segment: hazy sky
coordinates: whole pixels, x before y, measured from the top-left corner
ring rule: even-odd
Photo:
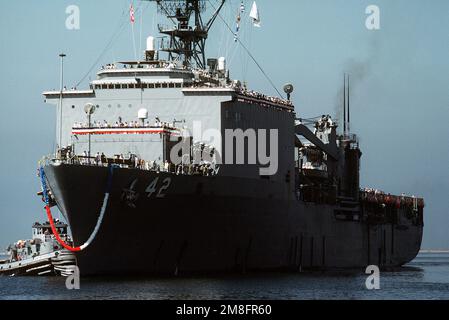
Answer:
[[[344,71],[352,75],[352,130],[359,135],[363,152],[361,180],[362,186],[376,187],[391,193],[405,193],[423,196],[426,202],[424,248],[449,248],[449,125],[449,0],[297,0],[277,1],[259,0],[262,27],[257,29],[250,26],[246,15],[243,20],[240,37],[279,88],[286,82],[292,82],[296,88],[293,97],[299,117],[312,117],[323,114],[337,115],[341,104],[340,93]],[[63,51],[68,55],[66,62],[66,86],[72,87],[87,74],[93,79],[98,66],[122,59],[134,59],[135,53],[128,13],[129,0],[29,1],[2,1],[0,13],[0,59],[2,67],[0,93],[2,115],[0,119],[0,209],[0,252],[10,242],[31,237],[31,223],[46,219],[43,205],[36,195],[40,184],[36,176],[37,161],[44,155],[51,153],[54,143],[55,111],[53,106],[44,104],[41,92],[59,87],[59,53]],[[232,77],[247,80],[250,88],[274,94],[274,90],[238,45],[221,20],[217,19],[208,44],[209,56],[226,55],[230,65]],[[143,16],[142,39],[151,34],[155,35],[155,5],[135,0],[136,20],[134,32],[137,52],[144,45],[140,38],[140,9],[144,9]],[[365,8],[376,4],[380,10],[380,30],[367,30]],[[76,4],[80,10],[80,30],[66,29],[66,7]],[[228,2],[223,12],[223,18],[234,28],[239,0]],[[245,0],[246,12],[249,12],[252,1]],[[98,63],[91,73],[87,73],[98,58]],[[89,78],[78,88],[86,88]]]

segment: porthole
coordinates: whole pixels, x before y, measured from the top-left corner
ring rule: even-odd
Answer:
[[[72,105],[72,109],[75,109],[75,105]]]
[[[99,109],[101,107],[98,105],[96,105],[96,108]]]
[[[112,108],[112,105],[110,104],[109,103],[108,108]]]
[[[132,108],[132,105],[130,104],[127,106],[130,108]]]
[[[121,105],[119,104],[116,106],[119,108],[121,108]]]

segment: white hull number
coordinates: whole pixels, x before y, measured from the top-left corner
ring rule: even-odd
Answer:
[[[152,181],[146,189],[145,192],[148,194],[147,197],[150,198],[154,195],[158,198],[162,198],[166,197],[164,192],[170,187],[171,183],[171,178],[165,178],[162,183],[162,185],[158,187],[159,176]]]

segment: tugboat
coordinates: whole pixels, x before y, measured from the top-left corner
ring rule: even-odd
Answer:
[[[36,222],[32,228],[32,240],[20,240],[15,243],[8,246],[7,251],[9,258],[5,260],[0,260],[0,275],[19,276],[68,276],[74,273],[76,262],[76,258],[70,251],[63,249],[56,239],[49,222],[41,223]],[[73,242],[67,232],[68,225],[56,219],[55,218],[54,224],[60,235],[67,243]]]

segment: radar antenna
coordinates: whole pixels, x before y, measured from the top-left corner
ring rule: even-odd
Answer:
[[[202,15],[206,10],[206,0],[141,0],[156,2],[158,8],[158,12],[164,15],[173,22],[174,26],[170,27],[158,25],[159,33],[169,36],[169,43],[167,44],[162,41],[160,50],[168,53],[170,61],[181,60],[185,67],[192,67],[194,62],[198,68],[205,69],[206,67],[205,46],[209,31],[216,19],[226,0],[221,0],[221,3],[207,23],[204,23]],[[193,15],[193,25],[190,24]]]

